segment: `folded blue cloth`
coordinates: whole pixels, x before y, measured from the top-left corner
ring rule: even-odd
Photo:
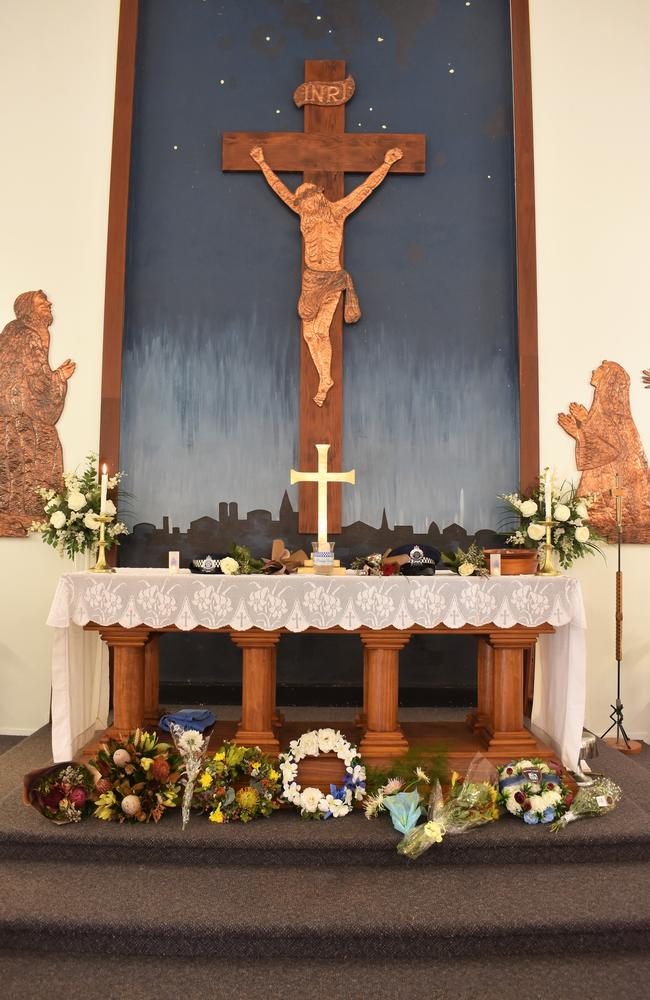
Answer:
[[[216,717],[209,709],[191,708],[167,714],[161,717],[159,724],[160,728],[166,731],[170,731],[170,724],[174,723],[180,726],[185,730],[193,729],[202,732],[216,722]]]

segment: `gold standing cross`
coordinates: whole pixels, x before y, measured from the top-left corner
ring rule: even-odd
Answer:
[[[328,458],[329,444],[315,444],[318,454],[318,467],[316,472],[302,472],[290,469],[290,481],[292,485],[301,482],[317,483],[317,501],[318,547],[320,551],[326,551],[328,547],[328,516],[327,512],[328,496],[328,483],[344,483],[355,484],[355,470],[344,472],[328,472]]]

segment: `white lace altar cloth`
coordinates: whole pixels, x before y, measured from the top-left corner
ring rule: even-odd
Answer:
[[[172,625],[186,632],[200,625],[213,629],[226,626],[236,630],[285,628],[292,632],[340,626],[345,629],[393,627],[406,630],[416,624],[429,629],[441,624],[454,629],[466,624],[478,626],[493,623],[498,627],[552,625],[556,633],[542,638],[536,673],[533,727],[552,744],[568,766],[576,766],[583,724],[585,693],[585,617],[579,581],[565,577],[514,576],[477,579],[442,574],[434,577],[297,576],[202,576],[183,571],[175,576],[164,570],[122,569],[113,574],[71,573],[61,576],[47,622],[63,635],[70,633],[66,641],[55,640],[53,660],[53,759],[70,759],[84,743],[90,728],[100,720],[108,684],[107,656],[97,658],[101,679],[89,677],[90,667],[77,634],[87,622],[130,628],[142,624],[155,630]]]

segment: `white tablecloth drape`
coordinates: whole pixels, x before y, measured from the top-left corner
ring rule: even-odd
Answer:
[[[105,726],[108,701],[107,657],[96,634],[83,632],[83,626],[91,621],[104,625],[118,624],[128,628],[143,624],[153,629],[174,625],[186,632],[199,625],[214,628],[229,626],[236,630],[286,628],[293,632],[337,626],[347,629],[392,627],[407,630],[414,625],[430,628],[442,624],[455,629],[464,624],[483,625],[493,622],[498,628],[552,624],[557,632],[543,637],[539,667],[536,678],[532,724],[555,749],[567,766],[576,767],[583,725],[586,682],[585,617],[579,581],[565,577],[548,578],[536,576],[469,578],[441,574],[434,577],[292,576],[198,576],[185,571],[175,575],[163,570],[126,569],[104,576],[86,572],[64,574],[59,581],[47,623],[56,629],[53,658],[53,759],[69,759],[80,749],[93,729]]]

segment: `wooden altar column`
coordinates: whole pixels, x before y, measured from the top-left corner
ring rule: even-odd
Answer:
[[[411,633],[390,629],[373,631],[361,631],[360,637],[364,647],[364,706],[366,730],[359,746],[360,753],[369,759],[392,759],[408,751],[408,743],[399,725],[398,718],[399,674],[399,652],[410,641]]]
[[[489,633],[488,642],[493,654],[487,656],[485,662],[492,660],[492,666],[484,669],[484,681],[486,685],[491,672],[491,705],[489,692],[483,706],[490,705],[490,715],[483,715],[482,735],[487,742],[487,749],[492,752],[503,751],[506,757],[518,755],[523,756],[536,753],[538,746],[534,737],[523,725],[523,698],[524,654],[535,645],[537,637],[511,630]]]
[[[234,738],[236,744],[248,746],[259,746],[264,752],[276,754],[280,751],[279,742],[273,731],[273,720],[275,715],[276,693],[276,648],[280,638],[280,631],[249,630],[231,633],[231,639],[242,651],[242,717]]]
[[[154,729],[158,727],[161,716],[164,712],[161,708],[159,702],[160,672],[160,635],[154,635],[149,640],[144,648],[144,724],[149,729]]]
[[[145,724],[145,648],[151,634],[148,627],[142,626],[126,629],[118,626],[99,629],[100,635],[112,651],[113,657],[113,724],[107,731],[105,736],[116,738],[127,735]]]
[[[479,637],[477,649],[477,708],[467,716],[467,724],[472,731],[479,732],[488,727],[492,716],[494,698],[493,683],[493,648],[485,637]]]

